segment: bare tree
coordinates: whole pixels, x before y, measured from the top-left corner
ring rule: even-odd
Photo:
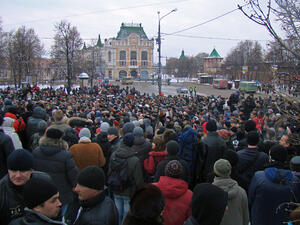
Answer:
[[[6,42],[5,37],[6,35],[4,31],[3,30],[2,25],[2,21],[0,17],[0,68],[4,68],[5,64],[6,52]]]
[[[248,6],[239,6],[239,8],[248,18],[256,23],[265,27],[268,31],[278,42],[283,48],[290,52],[299,60],[300,58],[300,35],[299,31],[300,25],[300,5],[299,0],[245,0]],[[275,29],[274,24],[271,22],[275,20],[280,23],[281,27],[286,34],[286,38],[280,37],[279,31]],[[274,15],[274,20],[272,19]]]
[[[7,36],[7,44],[8,60],[11,72],[13,76],[14,82],[16,87],[20,87],[22,81],[24,81],[25,76],[30,77],[33,75],[35,64],[35,59],[41,57],[44,53],[44,48],[40,41],[39,37],[35,33],[33,29],[28,29],[22,25],[16,32],[11,31]]]
[[[72,79],[74,79],[74,61],[76,57],[79,57],[79,51],[82,44],[82,39],[80,38],[80,34],[75,26],[72,26],[69,22],[65,21],[61,21],[61,22],[55,25],[56,34],[54,38],[55,42],[53,46],[52,47],[51,54],[53,58],[56,58],[64,60],[66,68],[67,89],[68,93],[70,93],[72,85]]]

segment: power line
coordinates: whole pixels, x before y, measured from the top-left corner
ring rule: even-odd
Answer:
[[[164,36],[173,35],[179,33],[195,28],[206,24],[213,21],[221,18],[236,11],[237,10],[238,10],[243,7],[249,4],[250,3],[247,3],[243,5],[230,11],[225,13],[221,15],[204,22],[195,25],[181,30],[170,33],[164,34]]]
[[[161,5],[184,2],[191,1],[189,0],[176,0],[178,1],[161,2],[148,4],[132,6],[120,8],[113,9],[97,10],[84,13],[68,15],[63,17],[54,17],[50,20],[62,19],[66,18],[82,16],[87,15],[99,13],[104,13],[116,11],[123,10],[139,8],[148,7],[150,6]],[[49,21],[49,18],[43,18],[45,19],[40,19],[28,21],[18,23],[2,25],[5,26],[12,26],[22,24],[34,23],[44,21]]]

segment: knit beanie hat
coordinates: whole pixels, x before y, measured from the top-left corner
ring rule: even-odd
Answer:
[[[77,183],[83,186],[91,188],[91,189],[102,190],[104,189],[105,179],[105,175],[102,168],[100,168],[96,166],[89,166],[79,172],[77,179]]]
[[[82,128],[79,133],[79,138],[85,137],[90,138],[91,138],[91,133],[89,129],[87,128]]]
[[[143,136],[143,129],[140,127],[135,127],[133,131],[133,135],[139,137]]]
[[[214,165],[214,172],[217,176],[222,177],[229,178],[231,173],[231,165],[229,161],[225,159],[220,159],[216,161]]]
[[[127,133],[123,138],[123,143],[127,146],[132,147],[134,143],[134,135],[131,133]]]
[[[50,178],[40,176],[38,177],[32,177],[24,186],[23,191],[23,195],[25,203],[25,204],[28,208],[32,209],[48,200],[49,199],[53,196],[58,193],[58,190],[54,183],[52,182]]]
[[[149,219],[154,219],[158,217],[161,213],[163,210],[165,206],[165,202],[164,197],[160,189],[152,184],[145,184],[136,190],[132,197],[130,201],[130,213],[136,218],[138,218],[142,220]]]
[[[247,120],[245,124],[245,131],[249,132],[252,131],[256,131],[256,123],[252,120]]]
[[[119,137],[119,133],[117,128],[115,127],[111,127],[107,130],[107,134],[110,135],[115,135],[115,136]]]
[[[124,135],[128,133],[133,132],[135,126],[134,125],[132,122],[127,122],[123,125],[122,130],[122,131]]]
[[[107,122],[102,122],[100,126],[100,130],[102,130],[99,132],[107,132],[110,126],[111,125]]]
[[[172,140],[170,141],[166,144],[166,148],[168,153],[168,155],[177,155],[178,151],[179,153],[180,147],[180,146],[177,141]]]
[[[34,159],[32,155],[28,150],[22,149],[18,149],[9,154],[7,161],[7,167],[9,170],[20,171],[25,171],[33,169],[34,165]]]
[[[290,161],[290,168],[291,170],[296,172],[300,172],[300,156],[294,156]]]
[[[210,132],[216,131],[217,130],[217,126],[215,121],[213,120],[209,120],[206,125],[206,130]]]
[[[165,167],[165,176],[171,177],[174,178],[179,178],[183,175],[182,174],[183,169],[181,163],[177,160],[171,160],[170,163],[169,161]]]
[[[50,128],[48,129],[47,129],[46,133],[46,137],[54,139],[58,139],[62,138],[63,134],[64,133],[60,130],[55,128]]]
[[[259,143],[259,134],[255,131],[250,131],[247,135],[247,141],[248,145],[255,146]]]
[[[286,148],[279,144],[275,144],[277,145],[274,145],[270,148],[269,153],[270,156],[272,160],[278,161],[284,163],[286,161],[287,157],[287,152]]]

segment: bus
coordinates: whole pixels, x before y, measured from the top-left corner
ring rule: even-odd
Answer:
[[[256,92],[258,88],[256,82],[252,81],[241,81],[239,84],[239,91],[241,92],[250,93],[254,93]]]
[[[214,79],[213,82],[213,87],[219,89],[227,89],[228,87],[228,80],[224,79]]]

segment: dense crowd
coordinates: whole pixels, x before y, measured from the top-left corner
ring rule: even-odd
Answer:
[[[0,123],[0,225],[15,224],[81,224],[134,225],[138,224],[193,225],[249,225],[283,224],[285,223],[300,224],[300,209],[299,205],[300,193],[300,135],[299,100],[278,95],[263,95],[245,94],[234,91],[228,99],[221,96],[201,96],[194,93],[186,95],[165,96],[150,94],[142,94],[134,88],[114,86],[95,87],[90,89],[74,89],[69,95],[63,88],[55,89],[50,88],[42,89],[36,86],[17,90],[8,88],[1,90],[0,106],[1,110]]]

